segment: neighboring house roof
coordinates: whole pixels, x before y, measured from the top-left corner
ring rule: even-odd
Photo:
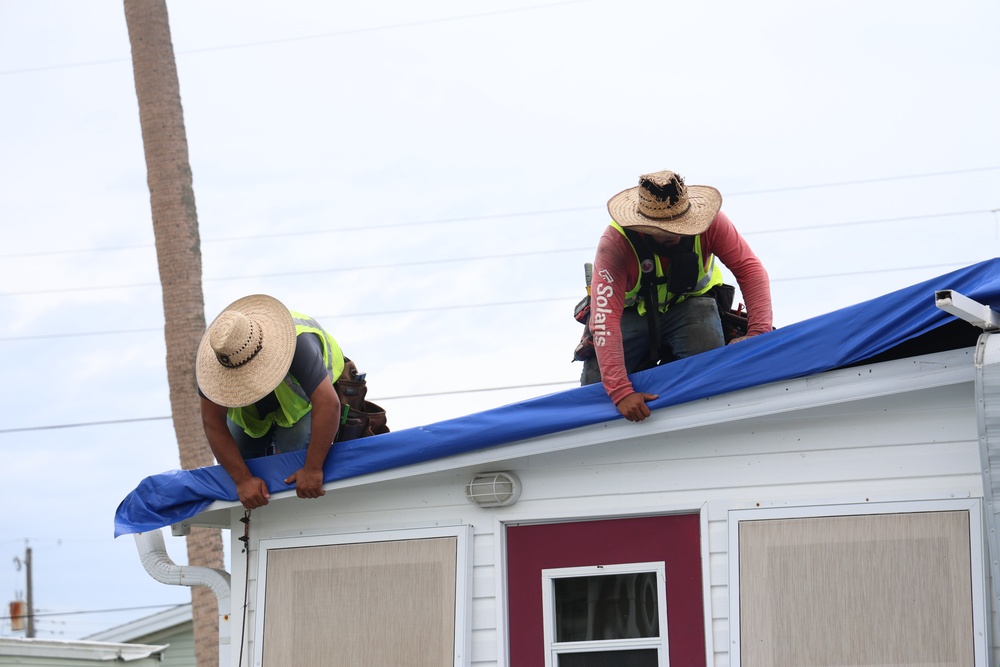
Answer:
[[[193,618],[191,603],[185,603],[170,608],[90,635],[83,639],[92,641],[128,643],[191,623]]]
[[[159,662],[159,657],[167,647],[163,645],[149,645],[99,642],[78,640],[56,640],[8,638],[0,637],[0,663],[15,664],[73,665],[77,667],[94,663],[145,661],[143,663]],[[10,663],[4,658],[12,658]]]
[[[636,390],[660,395],[648,404],[653,410],[743,389],[859,364],[973,345],[980,330],[935,307],[935,292],[948,289],[993,308],[1000,308],[1000,258],[967,267],[857,305],[806,320],[736,344],[677,361],[631,376]],[[600,384],[577,388],[438,423],[337,444],[330,453],[323,469],[326,483],[556,433],[621,418]],[[192,470],[166,472],[148,477],[120,503],[115,516],[115,535],[149,531],[190,519],[218,500],[237,501],[235,485],[220,465]],[[247,461],[252,472],[265,480],[273,494],[292,489],[283,480],[302,465],[304,451]]]

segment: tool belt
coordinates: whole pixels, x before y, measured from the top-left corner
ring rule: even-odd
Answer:
[[[354,362],[345,358],[345,366],[340,378],[334,384],[343,409],[336,442],[340,442],[389,432],[385,410],[376,404],[366,400],[367,387],[365,373],[359,373]]]
[[[746,335],[748,330],[748,316],[743,304],[739,304],[734,308],[735,287],[727,284],[722,284],[714,287],[706,294],[714,297],[718,307],[724,338],[726,344],[735,339]],[[591,297],[587,295],[574,307],[574,319],[583,324],[584,328],[580,341],[574,350],[573,361],[585,361],[594,356],[595,352],[593,341],[593,336],[589,328]]]
[[[726,344],[735,339],[746,335],[748,331],[748,315],[742,303],[738,304],[734,309],[733,302],[735,295],[735,287],[727,284],[722,284],[714,287],[710,292],[715,298],[719,310],[725,342]]]

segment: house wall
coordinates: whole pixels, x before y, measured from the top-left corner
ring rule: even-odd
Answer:
[[[167,645],[167,648],[163,651],[159,667],[196,667],[194,639],[193,622],[189,621],[184,624],[130,640],[129,643],[152,644],[158,644]]]
[[[484,465],[332,490],[319,500],[279,499],[251,515],[249,561],[238,538],[243,535],[242,512],[233,512],[232,555],[234,624],[232,657],[234,666],[243,632],[247,638],[246,654],[253,655],[258,547],[260,538],[382,531],[465,523],[473,528],[471,662],[474,666],[506,665],[502,570],[502,527],[505,522],[526,522],[678,512],[702,512],[704,527],[705,576],[708,660],[720,667],[729,664],[729,574],[728,511],[752,507],[861,503],[982,496],[974,392],[971,381],[846,401],[673,431],[669,422],[683,423],[693,415],[730,410],[725,396],[663,410],[661,426],[638,424],[621,427],[628,436],[611,442],[494,461]],[[520,500],[510,508],[479,509],[466,502],[463,489],[474,471],[503,470],[514,472],[524,485]],[[249,564],[249,615],[242,631],[238,614],[244,597],[244,564]],[[843,370],[827,382],[851,376]]]

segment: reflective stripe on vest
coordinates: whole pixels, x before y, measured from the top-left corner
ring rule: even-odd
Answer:
[[[709,255],[709,261],[707,270],[701,248],[701,236],[694,236],[694,245],[693,250],[697,255],[699,268],[698,279],[693,290],[679,296],[673,301],[675,295],[668,292],[666,283],[659,284],[657,288],[660,312],[665,312],[671,303],[678,303],[689,297],[702,295],[714,287],[724,282],[721,270],[717,263],[714,255]],[[639,254],[628,238],[623,228],[613,220],[610,225],[623,236],[629,244],[636,256],[636,260],[639,267],[637,283],[626,293],[624,303],[625,307],[636,306],[639,314],[644,316],[646,309],[644,299],[639,295],[643,274]],[[665,275],[660,257],[654,254],[656,277],[661,279]]]
[[[255,405],[238,408],[229,408],[228,413],[229,418],[243,429],[250,437],[257,438],[264,437],[274,424],[286,428],[295,424],[312,409],[310,398],[295,378],[289,373],[274,391],[278,404],[278,408],[264,416],[259,416]],[[304,314],[292,311],[291,315],[295,324],[296,337],[306,334],[316,335],[320,342],[324,364],[332,384],[337,381],[344,369],[345,363],[342,352],[335,340],[312,318]]]

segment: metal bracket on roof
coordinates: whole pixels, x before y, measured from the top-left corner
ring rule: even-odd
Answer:
[[[935,304],[938,308],[974,325],[986,331],[993,331],[1000,330],[1000,314],[989,307],[952,290],[937,290],[935,294]]]

